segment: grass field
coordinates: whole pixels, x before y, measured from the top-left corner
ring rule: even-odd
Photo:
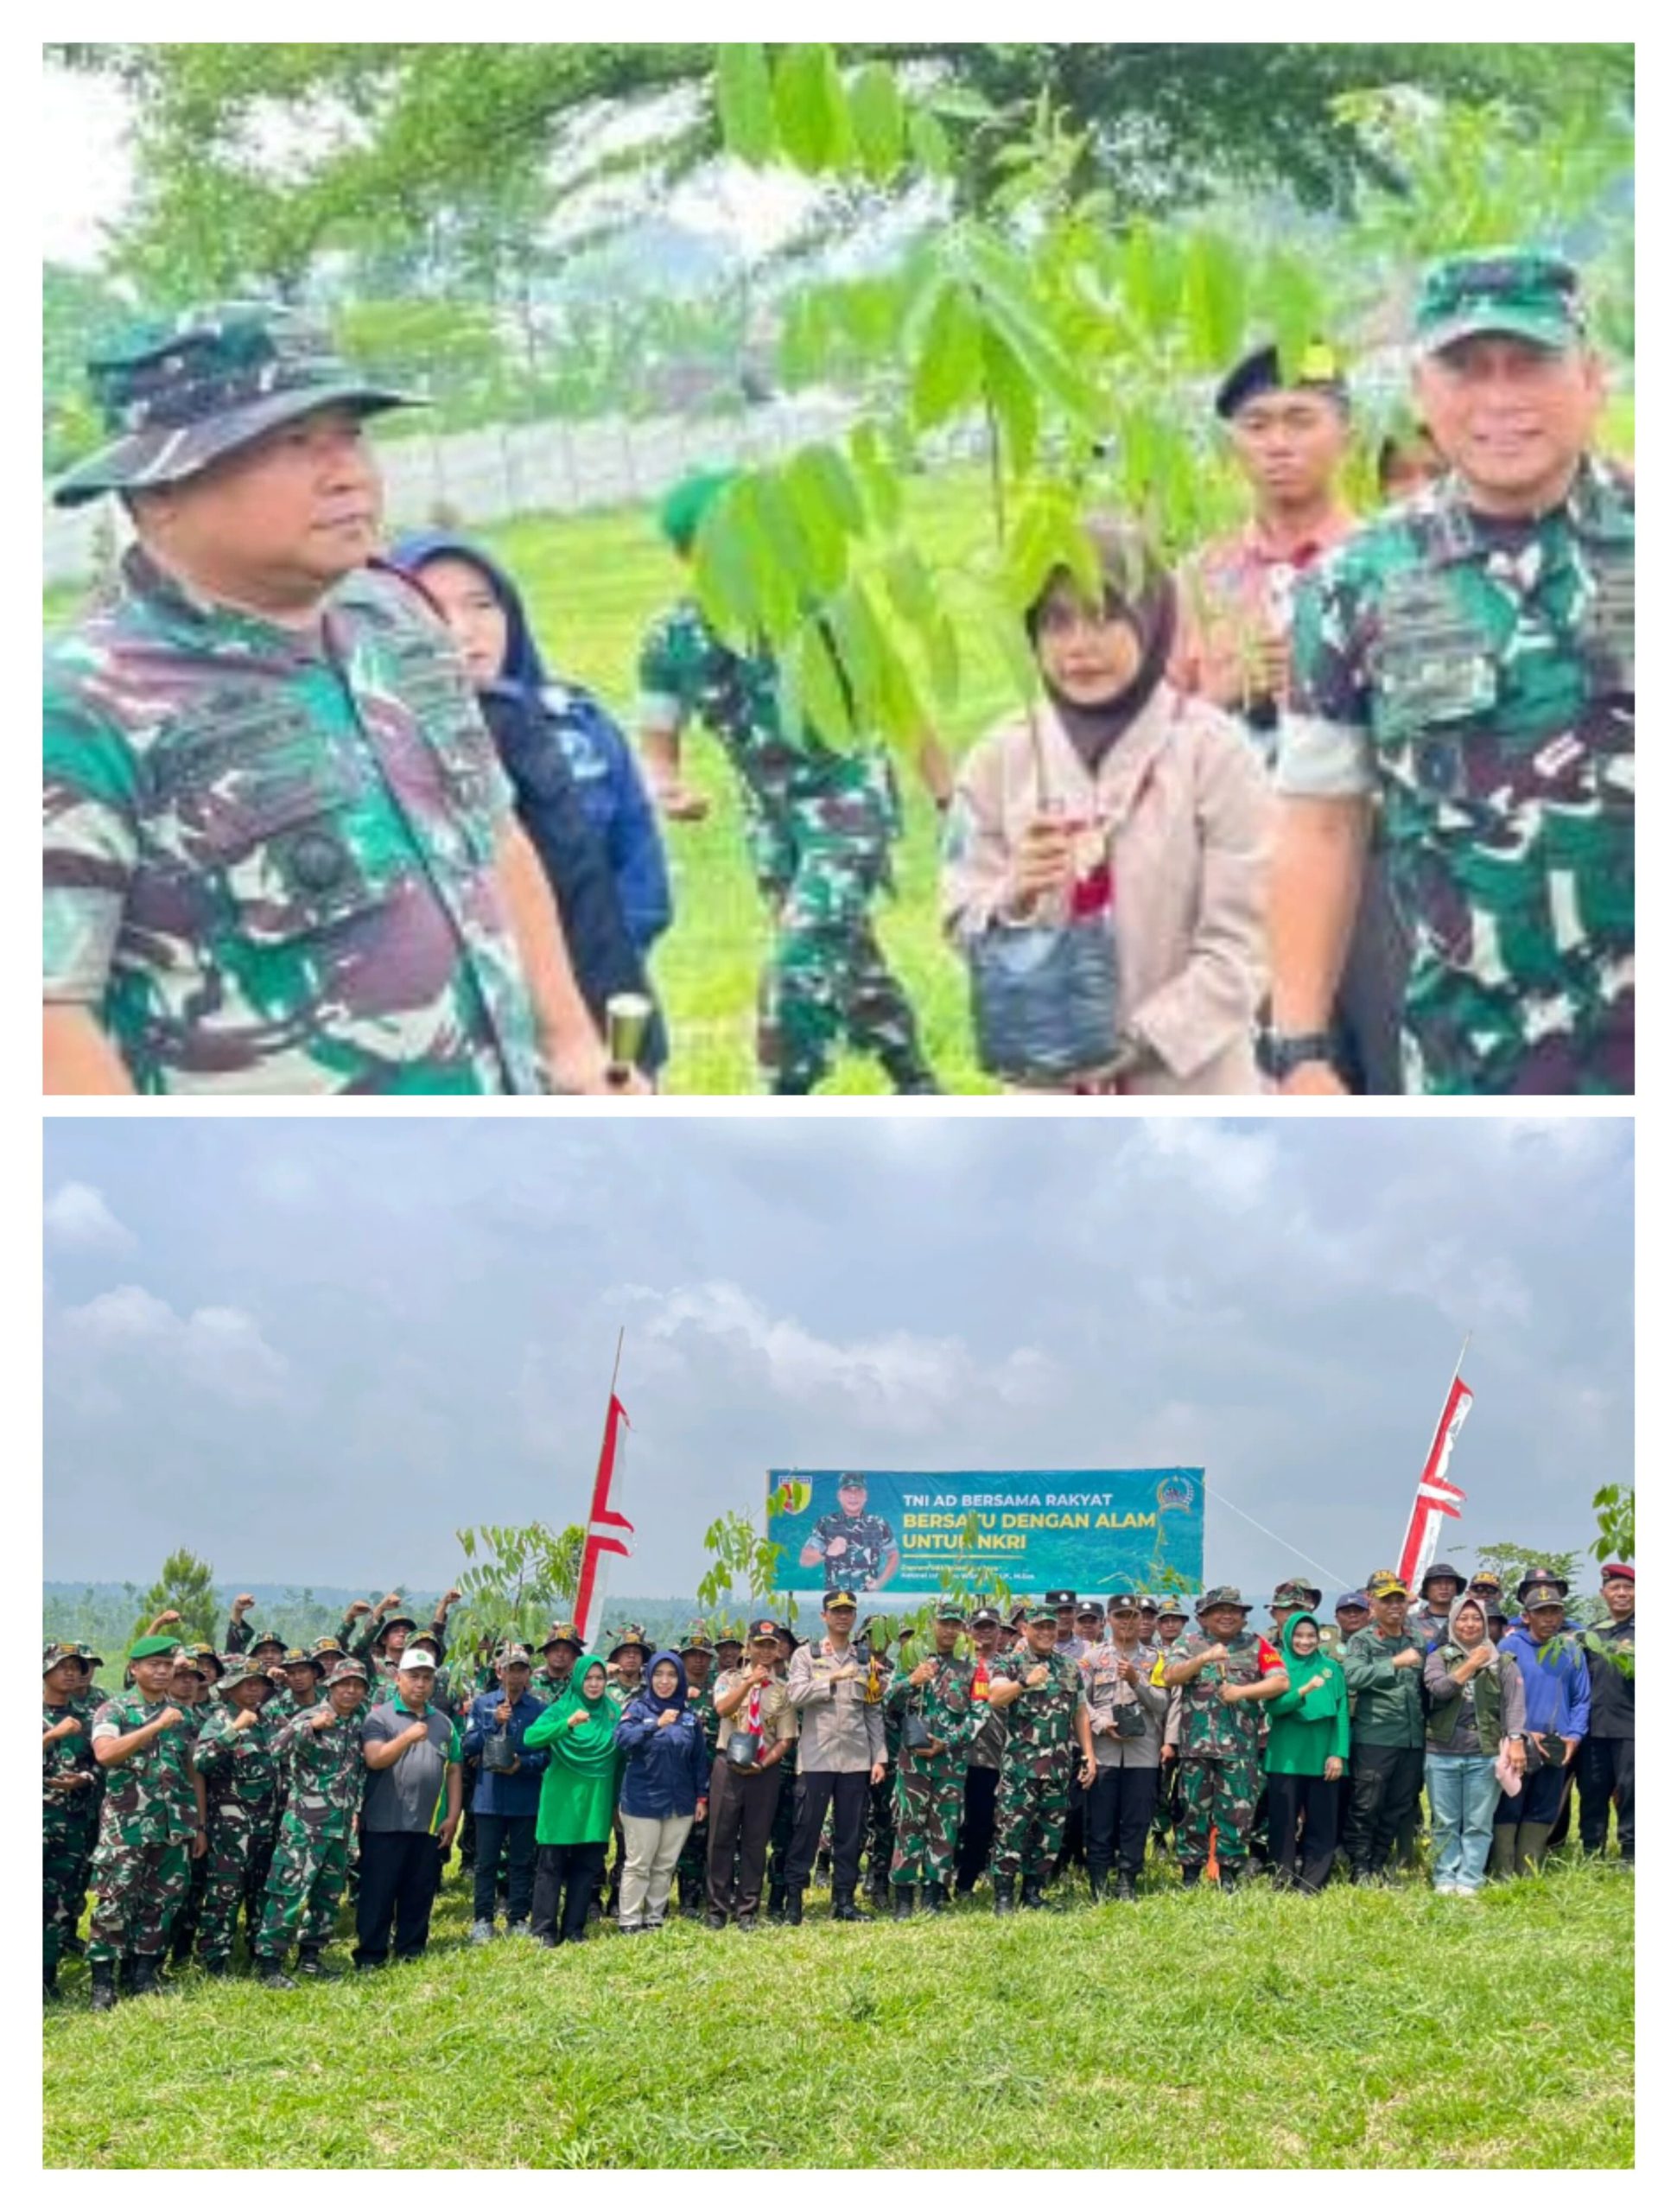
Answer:
[[[343,1978],[286,1994],[181,1970],[169,1993],[96,2018],[86,2010],[85,1968],[65,1968],[65,1999],[46,2019],[46,2164],[63,2167],[1625,2167],[1633,2162],[1633,1875],[1578,1861],[1573,1846],[1543,1874],[1467,1900],[1436,1897],[1416,1879],[1382,1891],[1334,1886],[1320,1897],[1185,1891],[1153,1869],[1138,1906],[1075,1902],[999,1925],[980,1897],[940,1920],[840,1927],[815,1909],[802,1929],[713,1936],[687,1923],[632,1940],[595,1930],[585,1946],[549,1952],[521,1941],[467,1949],[467,1891],[457,1866],[447,1878],[424,1960],[373,1976],[351,1974],[345,1943],[330,1953]]]

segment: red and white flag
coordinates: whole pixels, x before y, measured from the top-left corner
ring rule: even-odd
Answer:
[[[611,1556],[630,1557],[634,1525],[616,1509],[615,1498],[622,1455],[619,1448],[619,1428],[629,1426],[626,1414],[614,1390],[610,1397],[589,1511],[575,1609],[575,1618],[587,1649],[592,1649],[604,1604],[607,1566]]]
[[[1419,1580],[1435,1558],[1443,1518],[1459,1518],[1465,1493],[1445,1478],[1445,1472],[1458,1434],[1473,1402],[1473,1394],[1457,1375],[1451,1384],[1420,1477],[1398,1569],[1400,1578],[1412,1592],[1418,1591]]]

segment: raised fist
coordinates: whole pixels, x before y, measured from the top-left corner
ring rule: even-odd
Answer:
[[[156,1724],[161,1731],[168,1731],[181,1724],[182,1718],[181,1710],[172,1705],[165,1707],[156,1719]]]
[[[241,1615],[255,1604],[254,1595],[248,1593],[244,1593],[238,1596],[233,1602],[232,1610],[235,1615]]]
[[[256,1710],[248,1708],[240,1710],[231,1723],[233,1732],[244,1732],[256,1726],[259,1716]]]
[[[335,1714],[329,1707],[323,1707],[311,1716],[308,1724],[314,1732],[321,1732],[332,1725]]]
[[[367,1614],[372,1610],[368,1601],[356,1600],[351,1604],[347,1609],[347,1618],[356,1618]]]

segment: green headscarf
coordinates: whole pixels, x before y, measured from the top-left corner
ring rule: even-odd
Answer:
[[[1298,1624],[1307,1621],[1318,1627],[1312,1612],[1302,1608],[1288,1615],[1281,1631],[1281,1654],[1293,1692],[1299,1694],[1299,1703],[1292,1710],[1298,1719],[1308,1721],[1331,1719],[1343,1700],[1344,1692],[1337,1692],[1331,1675],[1341,1671],[1338,1661],[1318,1640],[1317,1650],[1305,1658],[1293,1653],[1293,1638]],[[1319,1673],[1330,1677],[1323,1688],[1305,1692],[1302,1686]]]
[[[615,1807],[620,1755],[615,1741],[619,1713],[613,1700],[604,1693],[594,1701],[583,1695],[582,1682],[593,1669],[606,1670],[607,1661],[597,1654],[580,1656],[569,1681],[524,1735],[530,1748],[548,1748],[550,1760],[543,1776],[537,1828],[538,1844],[561,1844],[601,1841],[609,1835]],[[574,1727],[570,1719],[579,1712],[585,1717]]]

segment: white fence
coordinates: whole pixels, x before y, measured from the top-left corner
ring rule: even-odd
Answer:
[[[388,519],[394,531],[422,525],[441,507],[463,524],[485,524],[537,512],[571,512],[657,498],[693,467],[758,461],[840,430],[855,417],[854,402],[819,393],[785,398],[717,419],[608,418],[583,422],[553,421],[384,441],[379,448]],[[66,512],[46,507],[43,527],[43,570],[46,584],[79,582],[98,572],[102,537],[120,512],[109,502]]]

